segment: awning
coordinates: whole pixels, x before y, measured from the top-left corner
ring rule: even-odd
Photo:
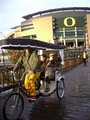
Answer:
[[[31,47],[29,48],[34,48],[37,49],[35,48],[40,49],[63,49],[66,47],[63,45],[57,45],[50,43],[45,42],[38,40],[32,39],[18,38],[14,38],[12,39],[8,39],[0,40],[0,43],[1,49],[8,49],[21,50],[27,48]]]

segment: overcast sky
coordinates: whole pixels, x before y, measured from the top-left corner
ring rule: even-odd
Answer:
[[[21,18],[24,16],[35,12],[36,12],[44,10],[52,9],[56,8],[71,7],[90,7],[90,0],[0,0],[0,40],[2,36],[3,38],[2,32],[5,35],[11,31],[12,29],[10,28],[16,27],[14,26],[20,25],[21,21],[25,20]]]

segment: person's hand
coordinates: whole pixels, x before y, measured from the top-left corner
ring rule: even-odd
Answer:
[[[27,72],[30,74],[32,74],[35,73],[31,70]]]

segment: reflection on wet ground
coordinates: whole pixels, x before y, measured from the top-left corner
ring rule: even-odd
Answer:
[[[32,104],[29,103],[28,105],[29,107],[28,106],[29,109],[28,110],[29,114],[26,113],[28,117],[24,119],[27,120],[51,120],[49,119],[55,120],[59,120],[59,119],[63,120],[64,113],[65,109],[65,105],[63,100],[61,101],[59,101],[55,93],[53,95],[49,97],[44,97],[46,98],[43,97],[39,98],[37,102],[35,103],[30,103]],[[27,109],[26,107],[24,110],[25,113],[25,109]],[[27,116],[25,115],[26,116],[21,116],[23,117]],[[30,106],[29,106],[29,104],[30,104]]]
[[[65,73],[65,94],[64,98],[60,101],[58,99],[55,93],[52,96],[48,97],[41,97],[35,102],[37,103],[28,103],[27,99],[25,97],[25,107],[22,115],[20,119],[18,120],[90,120],[90,63],[88,62],[86,67],[82,64],[78,66],[73,69],[69,69],[71,70],[65,72],[64,75]],[[3,120],[4,119],[0,119],[1,120]]]
[[[53,96],[51,97],[47,100],[45,98],[45,102],[43,99],[43,102],[40,104],[38,104],[39,111],[36,107],[35,112],[33,112],[32,116],[32,120],[37,120],[35,119],[39,120],[43,119],[44,120],[51,120],[49,119],[54,120],[56,120],[63,119],[64,115],[65,108],[65,104],[63,102],[59,103],[61,102],[55,99],[53,99]],[[39,113],[39,117],[35,117],[38,116]]]

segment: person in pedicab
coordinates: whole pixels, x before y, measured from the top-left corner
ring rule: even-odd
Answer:
[[[36,93],[35,82],[40,75],[41,71],[41,62],[38,55],[38,51],[34,49],[30,48],[26,48],[28,49],[25,49],[24,53],[20,56],[16,64],[15,63],[14,70],[15,70],[20,66],[18,65],[24,66],[25,70],[29,72],[26,73],[24,84],[27,91],[28,97],[29,95],[28,99],[29,101],[33,100],[31,101],[36,101]]]
[[[61,66],[61,59],[60,55],[56,52],[53,52],[49,54],[49,59],[46,67],[45,76],[46,84],[46,88],[45,92],[49,92],[50,90],[50,86],[49,88],[50,82],[51,80],[55,80],[55,72],[56,70],[60,70]]]
[[[40,80],[44,80],[45,78],[45,71],[47,64],[47,55],[46,54],[42,54],[41,56],[40,54],[41,65],[41,69]]]

